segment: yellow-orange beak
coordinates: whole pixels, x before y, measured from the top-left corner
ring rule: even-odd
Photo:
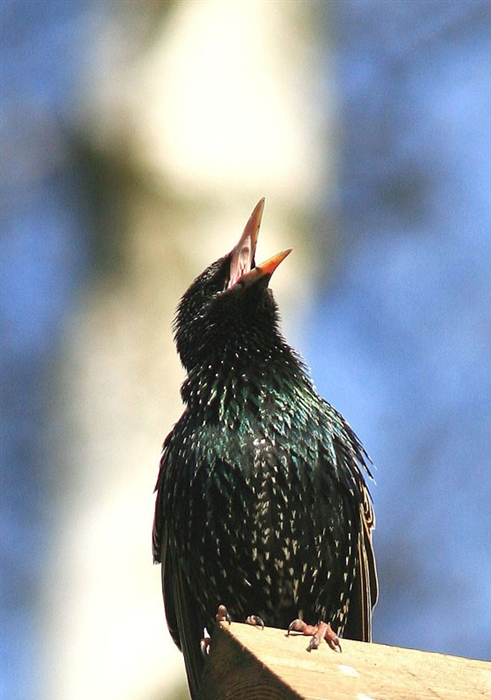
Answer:
[[[254,259],[258,235],[265,203],[265,199],[261,198],[255,207],[251,215],[237,244],[233,250],[230,265],[228,288],[232,287],[247,273],[254,267]]]
[[[248,286],[255,283],[261,278],[266,276],[270,277],[279,265],[291,252],[293,248],[289,248],[271,257],[267,260],[254,268],[249,272],[241,277],[240,281],[243,285]]]
[[[266,276],[270,277],[281,262],[285,259],[292,249],[288,249],[273,256],[258,266],[255,266],[255,251],[265,203],[265,199],[261,198],[255,207],[251,215],[237,244],[233,250],[230,265],[229,279],[227,287],[229,289],[239,282],[247,286],[253,284],[261,278]]]

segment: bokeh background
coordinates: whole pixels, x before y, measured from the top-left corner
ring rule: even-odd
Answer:
[[[374,624],[376,641],[485,659],[491,659],[491,5],[488,0],[341,0],[337,2],[146,0],[1,0],[1,349],[2,353],[1,494],[1,696],[13,700],[146,700],[186,697],[181,658],[165,630],[158,568],[152,566],[150,548],[153,495],[161,442],[180,413],[178,389],[183,376],[172,345],[170,326],[178,297],[203,267],[232,247],[257,199],[267,197],[258,257],[292,245],[295,252],[273,278],[288,340],[303,352],[320,392],[342,411],[360,435],[376,464],[377,550],[381,591]]]

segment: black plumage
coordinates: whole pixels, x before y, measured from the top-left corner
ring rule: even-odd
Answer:
[[[181,299],[175,321],[176,347],[187,373],[181,392],[186,410],[165,440],[158,480],[153,542],[154,561],[161,562],[166,619],[175,643],[183,650],[192,697],[198,699],[203,659],[200,646],[204,626],[211,630],[218,604],[225,604],[233,620],[244,621],[249,614],[258,614],[267,625],[286,628],[297,617],[314,624],[325,619],[340,636],[367,641],[371,638],[371,613],[377,597],[377,583],[371,533],[374,525],[373,507],[363,474],[369,473],[367,453],[346,420],[317,393],[299,356],[289,347],[279,331],[277,307],[268,285],[273,271],[290,251],[286,251],[255,267],[255,250],[264,203],[262,199],[254,210],[239,241],[231,253],[212,264],[193,283]]]

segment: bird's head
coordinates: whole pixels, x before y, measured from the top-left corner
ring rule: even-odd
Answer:
[[[227,352],[238,353],[259,350],[268,344],[268,338],[277,333],[277,308],[272,294],[268,287],[273,272],[292,250],[288,249],[275,255],[259,265],[255,264],[256,247],[264,206],[264,198],[258,202],[251,215],[238,242],[229,254],[216,261],[197,277],[183,296],[178,307],[174,325],[176,345],[184,367],[189,371],[194,367],[198,367]]]

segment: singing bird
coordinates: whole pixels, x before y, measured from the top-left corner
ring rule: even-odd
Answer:
[[[258,616],[266,625],[293,629],[313,636],[309,648],[315,648],[323,637],[335,649],[341,637],[370,641],[372,611],[377,599],[377,578],[372,542],[374,512],[365,477],[370,475],[368,454],[344,417],[318,394],[301,358],[287,343],[279,330],[278,310],[269,284],[272,274],[292,249],[281,252],[257,266],[254,259],[264,203],[262,198],[254,209],[236,246],[197,277],[180,300],[174,323],[176,347],[187,375],[180,391],[186,409],[164,442],[158,481],[153,537],[153,560],[161,564],[166,621],[174,641],[183,652],[192,699],[199,700],[203,658],[200,642],[206,628],[211,631],[218,606],[225,605],[232,620],[243,621],[250,615]]]

